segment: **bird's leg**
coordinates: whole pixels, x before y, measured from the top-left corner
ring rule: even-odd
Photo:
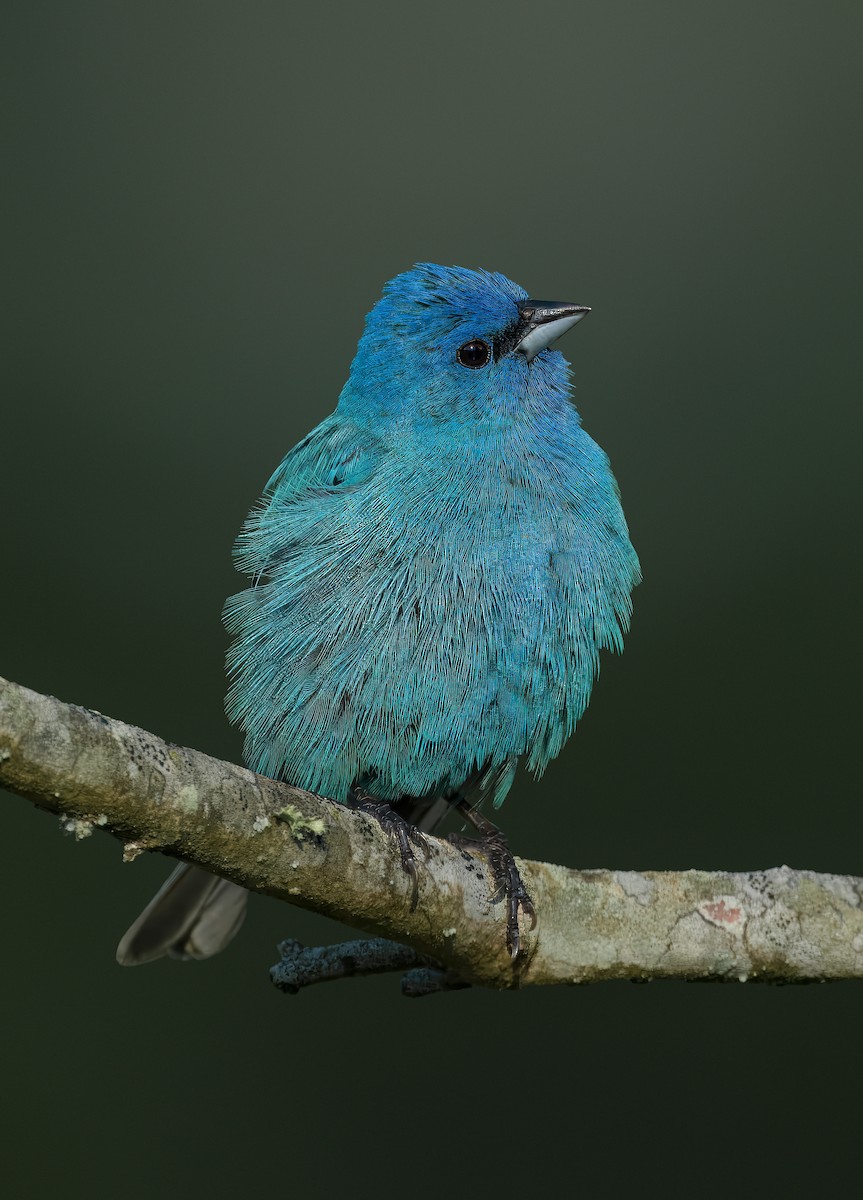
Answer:
[[[493,822],[479,813],[466,801],[462,799],[455,806],[480,835],[480,844],[487,850],[489,862],[496,887],[491,903],[496,903],[505,898],[507,903],[506,945],[513,960],[518,958],[522,950],[519,926],[519,911],[529,920],[531,931],[536,925],[536,914],[533,904],[503,833]]]
[[[367,814],[374,818],[391,839],[397,843],[400,854],[402,868],[410,878],[412,886],[410,912],[415,911],[418,901],[418,876],[413,845],[417,846],[423,851],[424,859],[429,857],[429,848],[427,840],[417,827],[410,824],[388,803],[380,801],[360,788],[354,788],[352,792],[351,807]]]

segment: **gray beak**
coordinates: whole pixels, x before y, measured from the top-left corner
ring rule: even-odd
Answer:
[[[517,343],[515,349],[522,353],[529,362],[539,353],[549,346],[590,312],[590,308],[568,303],[530,300],[517,303],[524,331]]]

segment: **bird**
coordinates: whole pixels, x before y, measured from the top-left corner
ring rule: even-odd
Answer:
[[[642,578],[608,457],[585,431],[573,401],[570,365],[553,344],[591,311],[581,304],[537,300],[501,273],[421,262],[388,282],[370,311],[336,409],[285,455],[245,522],[235,545],[235,563],[250,585],[225,603],[224,622],[229,633],[227,714],[244,733],[244,762],[253,771],[370,812],[398,839],[404,868],[417,879],[413,851],[455,806],[488,838],[497,894],[508,894],[507,945],[518,955],[518,910],[536,919],[503,835],[479,808],[502,805],[520,763],[537,778],[562,749],[588,704],[603,650],[621,652],[632,614],[631,591]],[[129,966],[163,956],[206,958],[224,948],[242,923],[247,893],[239,886],[182,863],[121,940],[117,960]]]

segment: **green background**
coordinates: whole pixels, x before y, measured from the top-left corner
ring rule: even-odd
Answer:
[[[645,575],[625,656],[609,659],[580,731],[540,783],[521,775],[501,817],[518,853],[581,866],[742,869],[781,865],[863,874],[859,755],[861,439],[858,345],[860,266],[859,4],[845,3],[223,3],[7,3],[0,24],[5,123],[0,674],[225,758],[239,757],[240,741],[223,716],[221,600],[237,586],[229,551],[242,518],[284,452],[333,408],[366,313],[386,279],[419,259],[500,269],[538,295],[564,296],[595,310],[565,343],[586,428],[610,452]],[[351,981],[285,999],[266,979],[280,937],[334,941],[342,928],[257,897],[240,940],[212,962],[122,971],[112,961],[115,942],[171,865],[157,856],[123,867],[118,843],[99,835],[77,846],[26,802],[4,796],[2,1068],[4,1175],[18,1195],[323,1194],[339,1189],[420,1196],[555,1189],[615,1196],[633,1189],[799,1191],[859,1186],[863,989],[852,983],[800,988],[623,984],[496,995],[476,990],[409,1003],[393,978]]]

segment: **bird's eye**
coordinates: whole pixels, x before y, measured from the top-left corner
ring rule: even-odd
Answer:
[[[484,367],[490,359],[491,353],[489,345],[481,340],[471,340],[460,347],[457,352],[457,359],[460,365],[468,368],[475,369]]]

